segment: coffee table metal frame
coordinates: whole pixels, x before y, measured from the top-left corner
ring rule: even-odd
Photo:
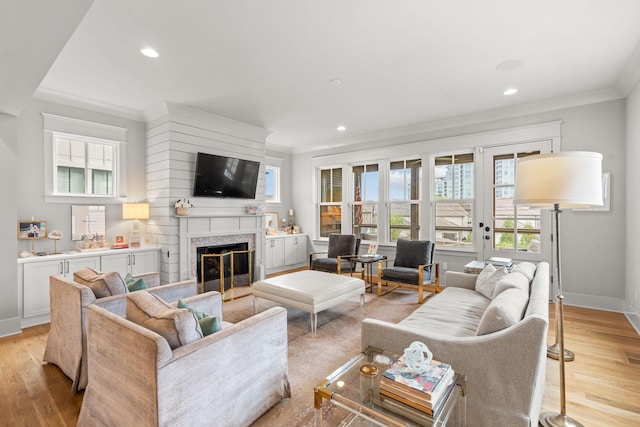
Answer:
[[[380,396],[379,385],[382,374],[390,362],[394,361],[398,356],[373,347],[369,347],[362,353],[354,357],[332,373],[314,389],[315,425],[323,426],[323,399],[345,409],[349,412],[349,425],[354,424],[356,419],[367,421],[368,425],[391,426],[445,426],[454,414],[457,407],[458,426],[466,427],[466,376],[456,373],[455,386],[442,398],[446,399],[435,418],[423,412],[391,399]],[[378,371],[377,375],[362,374],[362,366],[368,367],[375,366]]]

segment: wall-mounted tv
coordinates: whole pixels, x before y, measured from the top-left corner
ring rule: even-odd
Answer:
[[[234,198],[255,199],[255,195],[260,166],[260,162],[198,152],[197,155],[193,197],[227,197]]]

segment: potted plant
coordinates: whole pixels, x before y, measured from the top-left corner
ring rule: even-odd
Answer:
[[[193,206],[192,202],[188,199],[179,199],[179,200],[175,202],[174,206],[176,209],[177,215],[182,216],[188,216],[190,212],[189,210],[193,207]]]

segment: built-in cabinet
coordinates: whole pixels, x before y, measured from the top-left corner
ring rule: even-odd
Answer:
[[[48,322],[50,317],[49,276],[54,275],[61,276],[72,280],[74,271],[87,267],[100,271],[117,271],[124,277],[129,271],[133,274],[158,271],[160,262],[160,248],[145,248],[143,249],[128,249],[108,250],[96,252],[84,252],[24,258],[18,258],[18,290],[21,301],[20,307],[21,327],[26,327]]]
[[[292,268],[299,267],[305,264],[308,256],[307,239],[307,234],[298,234],[294,235],[287,235],[267,236],[266,243],[265,262],[267,274]]]

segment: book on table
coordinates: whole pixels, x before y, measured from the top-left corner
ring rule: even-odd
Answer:
[[[454,371],[449,364],[437,361],[432,361],[428,370],[420,375],[411,371],[404,361],[403,355],[383,373],[380,384],[380,393],[433,415],[433,410],[437,407],[451,384],[453,383]]]
[[[449,394],[455,385],[453,377],[448,382],[448,384],[442,388],[442,392],[437,401],[433,402],[430,401],[426,402],[417,398],[416,396],[408,396],[396,393],[387,389],[387,388],[380,387],[380,393],[382,397],[386,397],[411,407],[431,416],[437,416],[440,410],[444,405],[447,400],[446,398]]]

